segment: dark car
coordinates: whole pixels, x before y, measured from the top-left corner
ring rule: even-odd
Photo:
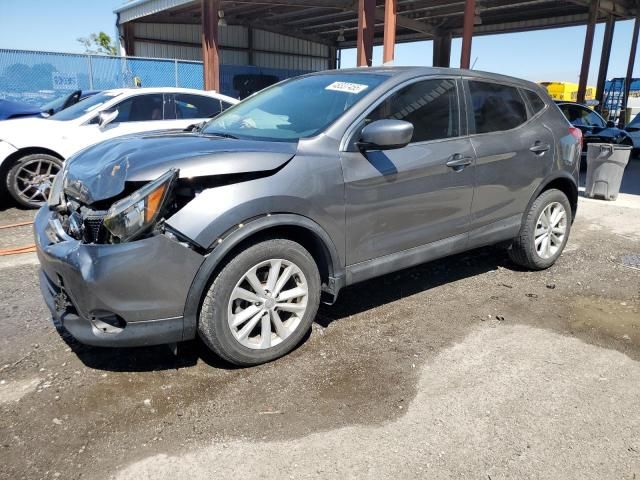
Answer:
[[[85,91],[77,90],[57,98],[39,107],[24,103],[5,100],[0,100],[0,120],[4,120],[28,117],[49,116],[54,114],[77,103],[82,100],[98,93],[100,91],[94,90]]]
[[[530,82],[493,74],[453,69],[391,67],[320,72],[299,77],[268,88],[234,106],[192,132],[145,133],[113,139],[85,149],[65,163],[52,188],[49,203],[38,211],[34,228],[41,269],[41,291],[53,315],[82,343],[106,346],[130,346],[180,342],[200,336],[208,346],[227,361],[240,365],[254,365],[278,358],[295,348],[309,331],[321,300],[331,304],[343,287],[441,257],[492,244],[504,243],[513,262],[536,271],[550,267],[558,259],[568,240],[577,205],[581,133],[568,122],[542,88]]]
[[[614,122],[605,120],[602,116],[595,111],[583,105],[572,102],[557,102],[558,106],[570,123],[581,130],[583,135],[583,143],[587,146],[591,143],[605,143],[625,145],[633,145],[632,139],[626,131],[616,127]],[[583,153],[587,152],[585,147]]]

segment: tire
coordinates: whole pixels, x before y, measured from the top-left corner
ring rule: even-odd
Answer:
[[[572,211],[568,198],[561,190],[551,189],[544,192],[535,200],[526,214],[519,234],[514,240],[508,251],[511,259],[514,263],[532,270],[542,270],[548,268],[554,264],[561,254],[568,240],[572,223]],[[551,215],[552,223],[557,221],[557,227],[548,228],[546,224],[548,217],[543,218],[542,215],[545,211]],[[564,219],[554,216],[563,210]],[[561,238],[558,232],[564,228],[564,233]],[[550,230],[555,233],[549,234]]]
[[[62,160],[54,156],[41,153],[37,153],[24,156],[15,161],[8,171],[6,179],[6,186],[7,190],[11,196],[20,206],[28,208],[38,208],[46,203],[51,183],[56,173],[61,169],[63,164]],[[33,186],[28,184],[33,181]]]
[[[308,251],[299,244],[285,239],[275,239],[261,242],[240,252],[225,265],[213,281],[204,299],[199,317],[198,332],[205,344],[219,356],[230,363],[240,366],[252,366],[272,361],[288,353],[296,347],[310,329],[318,309],[320,298],[320,277],[316,263]],[[278,271],[277,281],[270,279],[268,273]],[[303,292],[306,288],[307,293],[286,299],[284,297]],[[287,272],[292,275],[287,281]],[[251,277],[249,272],[254,272],[255,276]],[[259,299],[254,298],[260,293]]]

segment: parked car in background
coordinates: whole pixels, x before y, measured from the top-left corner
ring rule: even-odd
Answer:
[[[277,76],[264,74],[236,74],[233,79],[233,87],[238,93],[240,99],[243,99],[267,87],[279,82],[279,78]]]
[[[625,130],[632,141],[634,149],[632,153],[637,154],[640,152],[640,114],[637,114],[625,128]]]
[[[55,99],[39,107],[24,103],[5,100],[0,100],[0,120],[17,119],[17,118],[50,116],[91,96],[99,92],[98,90],[90,90],[88,91],[76,90]]]
[[[581,104],[570,102],[556,102],[562,112],[572,125],[580,129],[583,135],[583,142],[585,146],[582,153],[586,153],[587,148],[589,143],[606,143],[626,145],[632,145],[633,141],[628,132],[616,127],[613,121],[607,121],[599,114],[593,110]]]
[[[48,204],[39,210],[34,225],[41,270],[41,291],[53,315],[82,343],[106,346],[130,346],[181,342],[199,335],[211,349],[231,363],[247,366],[270,361],[293,350],[309,330],[321,300],[332,304],[342,287],[438,258],[486,245],[506,242],[513,262],[537,271],[554,265],[567,242],[577,206],[581,132],[570,125],[542,88],[530,82],[493,74],[448,69],[384,67],[315,73],[292,79],[258,92],[194,131],[133,135],[103,142],[79,152],[56,178]]]
[[[11,195],[20,205],[27,207],[37,207],[46,202],[52,180],[66,159],[84,148],[107,139],[127,134],[165,129],[182,129],[215,116],[239,100],[213,92],[175,88],[139,88],[109,90],[94,95],[47,118],[32,118],[9,120],[0,123],[0,177]]]

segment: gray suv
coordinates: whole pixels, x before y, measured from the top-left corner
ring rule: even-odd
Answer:
[[[248,98],[212,120],[185,131],[140,134],[115,139],[90,147],[67,161],[52,186],[48,204],[37,213],[35,233],[41,268],[41,290],[53,315],[79,342],[101,346],[137,346],[181,342],[199,336],[212,350],[231,363],[247,366],[270,361],[291,351],[308,333],[320,302],[332,303],[342,288],[370,278],[485,245],[506,242],[513,262],[531,269],[546,269],[556,261],[567,242],[577,203],[577,183],[581,144],[580,131],[572,127],[544,91],[533,83],[493,74],[437,68],[373,68],[316,73],[282,82]]]

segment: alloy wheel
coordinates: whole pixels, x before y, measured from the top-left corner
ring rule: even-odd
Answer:
[[[59,165],[49,160],[34,158],[21,165],[14,178],[14,190],[19,197],[27,204],[39,205],[46,202],[55,176],[60,169]]]
[[[552,202],[544,208],[537,221],[534,237],[534,242],[537,255],[541,258],[548,259],[556,255],[562,246],[567,232],[567,213],[564,206],[558,202]]]
[[[228,306],[228,325],[236,340],[245,347],[253,349],[267,349],[280,344],[298,328],[306,311],[309,292],[307,281],[301,269],[291,261],[280,259],[270,259],[256,265],[247,271],[233,289]]]

